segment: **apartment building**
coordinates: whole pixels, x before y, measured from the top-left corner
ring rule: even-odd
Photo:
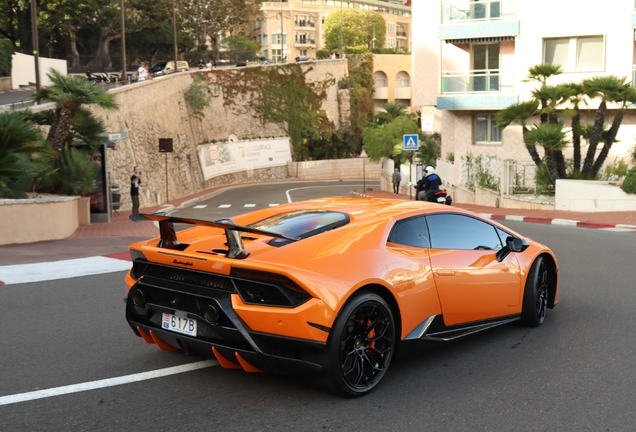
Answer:
[[[297,57],[316,58],[316,51],[325,48],[323,27],[326,17],[331,13],[348,8],[377,11],[384,17],[387,26],[384,47],[389,48],[396,47],[410,52],[411,46],[411,7],[406,6],[406,0],[394,0],[390,1],[374,0],[282,0],[280,1],[265,1],[262,5],[262,14],[256,21],[250,36],[262,45],[261,56],[269,58],[276,63],[283,63],[293,61]]]
[[[634,0],[607,0],[596,4],[574,0],[417,0],[412,3],[413,19],[417,24],[413,29],[413,68],[412,103],[423,112],[423,130],[440,132],[442,136],[442,156],[453,154],[456,160],[466,154],[488,154],[501,159],[530,160],[523,143],[520,126],[510,126],[503,130],[497,127],[493,115],[512,104],[528,100],[536,84],[524,82],[530,67],[545,62],[560,64],[566,73],[550,79],[549,84],[565,82],[579,82],[589,77],[610,74],[631,77],[636,59],[635,29],[636,15]],[[634,146],[636,135],[636,112],[628,109],[608,161],[622,157]],[[593,121],[594,112],[590,111],[585,121]],[[612,118],[616,110],[609,110]]]

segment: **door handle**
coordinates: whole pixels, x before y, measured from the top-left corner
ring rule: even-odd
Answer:
[[[455,275],[455,271],[451,269],[438,269],[434,272],[439,276],[453,276]]]

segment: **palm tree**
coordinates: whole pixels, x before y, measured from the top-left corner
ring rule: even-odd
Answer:
[[[605,161],[614,142],[623,119],[624,113],[630,103],[636,102],[636,89],[633,88],[626,77],[619,77],[612,75],[607,76],[595,77],[583,81],[582,87],[586,95],[590,98],[600,98],[600,103],[596,115],[589,141],[589,145],[582,169],[582,173],[592,177],[596,176]],[[605,119],[607,114],[607,102],[620,104],[619,111],[615,116],[605,138],[605,142],[603,147],[596,160],[594,160],[599,143],[603,136]]]
[[[547,168],[551,182],[554,184],[555,180],[565,176],[564,172],[562,173],[558,164],[560,163],[559,158],[554,155],[561,154],[561,150],[566,146],[567,142],[566,136],[563,130],[564,125],[563,122],[552,123],[542,123],[533,127],[526,135],[526,139],[527,145],[541,145],[545,151],[545,164]]]
[[[533,99],[529,101],[523,102],[511,105],[494,116],[498,126],[503,129],[511,124],[516,124],[522,126],[522,132],[523,140],[532,159],[536,166],[539,166],[543,163],[540,156],[537,151],[536,146],[528,143],[527,134],[529,132],[528,121],[533,117],[539,113],[539,103]]]
[[[402,115],[406,115],[412,118],[413,117],[409,110],[409,107],[399,103],[391,102],[387,102],[382,107],[384,111],[380,111],[375,117],[376,122],[379,124],[384,124],[389,123],[395,119]]]
[[[55,116],[51,125],[47,139],[55,151],[60,153],[66,141],[72,126],[74,117],[80,108],[85,105],[96,105],[106,110],[115,110],[117,106],[112,95],[95,86],[85,79],[75,76],[71,77],[62,75],[58,71],[51,69],[47,75],[53,85],[41,89],[33,93],[32,98],[35,102],[51,101],[55,103]]]
[[[25,120],[24,116],[21,112],[0,113],[0,196],[16,198],[22,196],[24,190],[20,190],[13,187],[21,177],[26,176],[18,158],[19,153],[29,155],[36,153],[51,153],[55,154],[50,148],[43,146],[40,131],[31,123]]]

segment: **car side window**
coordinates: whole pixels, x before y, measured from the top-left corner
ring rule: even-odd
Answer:
[[[404,220],[398,221],[394,226],[389,236],[388,241],[399,244],[422,248],[429,248],[428,230],[426,226],[426,221],[424,217],[415,217]]]
[[[453,214],[435,214],[426,217],[429,230],[430,239],[432,248],[441,249],[472,250],[498,250],[502,248],[502,243],[494,226],[487,223],[476,218],[465,215]]]

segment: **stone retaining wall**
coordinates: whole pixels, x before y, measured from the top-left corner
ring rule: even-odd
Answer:
[[[18,200],[8,199],[0,200],[0,221],[2,221],[2,228],[0,232],[0,245],[62,239],[73,234],[81,222],[85,222],[89,209],[89,200],[80,200],[80,197],[49,197],[45,198],[25,199]]]
[[[192,115],[183,95],[198,74],[215,74],[220,70],[205,70],[173,74],[142,83],[120,87],[111,91],[120,107],[118,111],[110,112],[96,109],[95,113],[102,118],[109,132],[128,132],[128,138],[118,142],[115,148],[107,150],[107,168],[110,174],[110,184],[118,185],[122,192],[121,209],[129,209],[131,205],[128,183],[135,165],[140,166],[145,178],[140,197],[140,207],[154,206],[216,186],[272,179],[288,178],[287,166],[269,169],[249,171],[216,177],[206,181],[202,174],[198,158],[197,145],[214,142],[227,142],[230,135],[236,136],[239,142],[251,139],[286,136],[285,132],[278,124],[263,124],[254,118],[251,112],[237,115],[223,107],[223,91],[213,92],[209,107],[204,110],[205,117],[200,121]],[[313,62],[302,67],[313,68],[308,74],[309,79],[317,80],[332,76],[336,83],[349,73],[346,60]],[[348,113],[340,113],[340,106],[348,103],[348,97],[334,85],[327,91],[327,99],[322,106],[337,127],[342,117],[348,118]],[[173,138],[174,153],[159,153],[158,148],[158,138]]]

